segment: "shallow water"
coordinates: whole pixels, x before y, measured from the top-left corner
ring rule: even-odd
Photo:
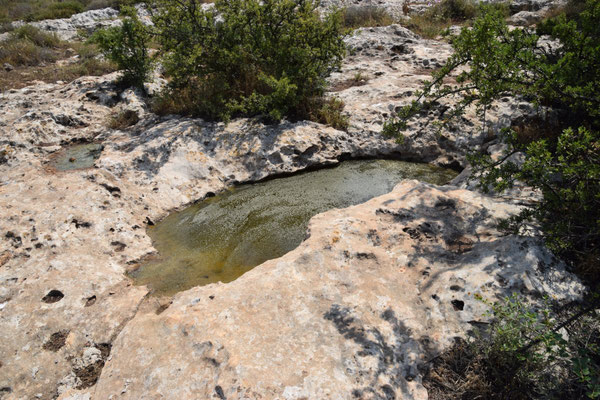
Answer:
[[[60,171],[64,171],[87,168],[93,167],[95,160],[98,159],[103,149],[102,144],[90,143],[78,144],[67,147],[58,154],[51,163],[53,167]]]
[[[264,261],[282,256],[297,247],[305,237],[308,223],[312,216],[333,208],[342,208],[362,203],[374,197],[387,193],[403,179],[414,179],[437,184],[444,184],[456,176],[456,172],[425,164],[386,160],[369,160],[365,161],[346,161],[335,167],[238,187],[212,198],[205,200],[182,211],[172,214],[156,225],[147,229],[161,258],[147,263],[131,274],[137,284],[147,284],[158,294],[171,294],[197,286],[220,281],[230,282]]]

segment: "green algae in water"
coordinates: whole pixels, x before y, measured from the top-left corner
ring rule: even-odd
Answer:
[[[249,270],[265,261],[279,257],[296,248],[305,237],[309,220],[314,215],[335,208],[342,208],[362,203],[372,198],[390,192],[397,183],[404,179],[415,179],[436,184],[444,184],[456,176],[456,172],[426,164],[386,160],[370,160],[366,161],[346,161],[335,167],[238,187],[215,197],[207,199],[180,212],[172,214],[156,225],[147,229],[161,258],[143,265],[131,274],[137,284],[148,285],[158,294],[168,295],[193,287],[220,281],[230,282]]]
[[[85,144],[78,144],[70,146],[62,150],[52,162],[52,166],[58,170],[63,171],[88,168],[93,167],[95,162],[99,157],[104,147],[103,145],[95,143],[87,143]]]

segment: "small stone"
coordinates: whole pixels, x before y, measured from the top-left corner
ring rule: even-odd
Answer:
[[[14,70],[14,68],[11,64],[7,63],[4,63],[3,66],[4,70],[8,72],[9,72]]]

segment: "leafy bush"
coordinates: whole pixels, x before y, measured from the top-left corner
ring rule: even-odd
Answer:
[[[148,78],[152,70],[152,61],[149,56],[148,51],[148,44],[152,36],[150,30],[138,18],[135,9],[131,8],[125,8],[124,12],[127,16],[120,27],[114,27],[97,31],[90,39],[91,43],[96,43],[107,58],[115,63],[119,69],[124,71],[121,81],[123,84],[130,85],[143,89],[143,84]]]
[[[490,314],[495,320],[490,329],[489,337],[485,340],[477,342],[475,352],[483,358],[487,375],[496,381],[494,385],[500,390],[513,392],[512,397],[524,396],[526,398],[534,397],[535,393],[542,393],[551,391],[558,382],[541,378],[552,372],[554,365],[567,355],[567,342],[561,335],[553,330],[554,322],[550,317],[551,313],[548,304],[539,311],[534,310],[527,306],[517,295],[513,295],[501,302],[492,304],[486,302],[491,308]]]
[[[327,76],[339,66],[344,52],[341,12],[334,12],[321,19],[316,10],[318,3],[312,0],[217,0],[213,8],[203,8],[200,1],[175,2],[160,0],[157,5],[159,10],[154,20],[164,55],[164,67],[171,81],[167,94],[162,96],[155,109],[168,112],[170,104],[175,103],[177,111],[212,119],[228,119],[235,116],[265,115],[272,120],[278,120],[285,116],[304,118],[312,114],[316,107],[320,108]]]
[[[424,379],[431,400],[472,399],[476,398],[495,399],[531,399],[600,398],[600,353],[598,347],[600,339],[600,317],[597,313],[598,303],[593,300],[585,305],[573,305],[565,308],[557,314],[552,312],[547,299],[545,305],[539,310],[527,305],[521,297],[514,294],[500,302],[492,304],[475,295],[490,307],[491,324],[485,332],[479,332],[467,342],[459,341],[450,349],[436,359]]]
[[[441,127],[464,112],[473,103],[482,117],[496,99],[506,96],[519,95],[542,107],[550,107],[556,112],[561,123],[556,129],[540,133],[536,139],[525,139],[512,131],[505,135],[509,150],[498,161],[483,154],[470,156],[470,160],[483,188],[501,191],[511,187],[517,179],[543,193],[543,201],[525,210],[518,216],[505,222],[504,226],[518,233],[528,221],[536,221],[542,228],[550,248],[566,259],[574,260],[589,279],[596,282],[600,277],[600,40],[600,0],[588,0],[586,8],[576,19],[569,20],[563,15],[538,26],[538,33],[527,29],[509,30],[500,12],[492,10],[475,21],[472,29],[465,29],[451,42],[455,51],[442,69],[434,73],[432,81],[426,83],[417,100],[402,108],[397,116],[388,121],[383,129],[386,133],[394,135],[407,128],[408,121],[420,115],[425,109],[437,107],[438,100],[446,97],[461,96],[455,106],[442,113]],[[543,33],[558,41],[560,45],[541,47],[538,35]],[[458,69],[457,85],[445,85],[443,80]],[[514,161],[510,156],[520,152],[524,154],[525,162],[521,164]]]
[[[362,27],[374,27],[387,26],[392,24],[395,22],[393,17],[384,9],[376,6],[354,6],[344,9],[343,14],[343,25],[347,28],[354,29]]]

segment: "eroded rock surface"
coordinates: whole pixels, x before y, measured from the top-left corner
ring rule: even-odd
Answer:
[[[310,225],[310,237],[298,248],[279,259],[268,261],[229,284],[213,284],[180,293],[163,313],[139,314],[127,325],[116,341],[95,392],[95,398],[136,398],[319,399],[381,398],[427,399],[426,391],[421,385],[420,367],[458,336],[463,336],[477,324],[486,322],[484,305],[473,297],[476,292],[491,300],[514,291],[534,296],[549,292],[561,299],[574,299],[582,288],[573,282],[560,263],[534,240],[500,235],[494,228],[496,219],[514,212],[515,206],[499,203],[471,192],[448,187],[434,187],[414,181],[405,181],[389,194],[352,208],[330,211],[313,218]]]
[[[115,74],[100,78],[83,78],[66,85],[41,84],[20,90],[14,90],[1,94],[3,161],[1,165],[0,205],[3,211],[0,223],[2,265],[0,271],[1,370],[0,387],[10,388],[10,399],[35,396],[46,400],[74,389],[86,389],[94,384],[104,366],[104,359],[86,364],[86,349],[94,348],[107,352],[113,340],[136,312],[147,291],[143,288],[131,286],[124,274],[128,266],[154,250],[143,228],[174,209],[239,182],[261,179],[269,175],[293,172],[312,166],[336,163],[338,158],[394,154],[399,156],[401,150],[394,141],[375,136],[351,135],[310,122],[289,123],[267,126],[248,120],[235,121],[227,126],[182,117],[160,120],[146,111],[129,91],[120,95],[110,82]],[[104,148],[94,168],[61,172],[52,169],[50,161],[63,144],[87,140],[102,143]],[[109,117],[127,106],[137,110],[143,119],[135,126],[125,131],[113,131],[105,127]]]
[[[0,398],[105,398],[110,394],[138,399],[162,392],[166,397],[226,398],[245,397],[282,398],[345,398],[355,392],[366,398],[387,393],[419,398],[424,396],[417,367],[454,335],[465,335],[470,319],[478,317],[477,305],[467,294],[489,283],[488,295],[514,290],[539,293],[535,272],[546,275],[555,270],[551,256],[531,240],[500,236],[492,229],[492,219],[513,211],[515,207],[451,188],[437,189],[414,183],[403,185],[392,195],[352,209],[332,211],[315,219],[309,242],[280,260],[273,260],[232,284],[209,286],[180,294],[169,308],[168,301],[146,298],[146,288],[132,286],[123,272],[154,250],[144,228],[169,212],[238,183],[338,162],[340,158],[387,156],[465,167],[465,151],[493,143],[494,137],[479,134],[476,117],[469,112],[452,133],[440,139],[434,132],[413,125],[401,145],[379,134],[384,118],[398,106],[407,104],[430,71],[450,53],[449,45],[420,39],[398,26],[361,30],[348,41],[353,50],[340,73],[332,77],[332,93],[344,99],[351,124],[348,134],[309,121],[266,126],[253,120],[239,119],[227,125],[186,118],[160,118],[149,112],[142,98],[134,91],[119,92],[113,82],[117,75],[79,79],[68,84],[40,84],[0,94],[0,338]],[[51,161],[65,145],[84,142],[102,143],[103,149],[93,168],[60,172],[51,168]],[[530,111],[528,104],[507,98],[490,112],[491,122],[499,126]],[[107,129],[108,119],[124,109],[137,113],[140,122],[124,130]],[[576,294],[566,289],[568,276],[559,272],[549,292],[565,298]],[[347,86],[346,81],[363,69],[369,80],[361,86]]]
[[[120,25],[119,14],[118,10],[111,8],[86,11],[81,13],[75,14],[68,18],[46,20],[27,23],[47,32],[55,33],[61,40],[73,40],[79,37],[79,31],[84,31],[87,33],[91,33],[98,29],[111,27]],[[26,24],[22,21],[13,22],[13,26],[17,27]]]
[[[331,78],[332,85],[330,95],[338,97],[346,103],[345,111],[351,116],[349,132],[379,138],[384,122],[401,107],[409,104],[416,99],[415,93],[422,88],[423,82],[430,80],[432,71],[442,66],[453,50],[448,43],[423,39],[398,24],[385,27],[357,29],[347,40],[349,52],[341,72],[333,74]],[[487,114],[487,129],[483,129],[480,119],[472,108],[467,110],[464,116],[456,120],[450,128],[441,132],[425,118],[411,122],[399,147],[404,158],[429,162],[443,166],[466,167],[466,154],[495,139],[500,129],[509,125],[514,120],[534,113],[533,107],[527,102],[509,98],[505,98],[491,106]],[[429,111],[430,116],[442,116],[459,99],[449,98],[441,101],[436,109]],[[446,83],[453,84],[451,76]]]

